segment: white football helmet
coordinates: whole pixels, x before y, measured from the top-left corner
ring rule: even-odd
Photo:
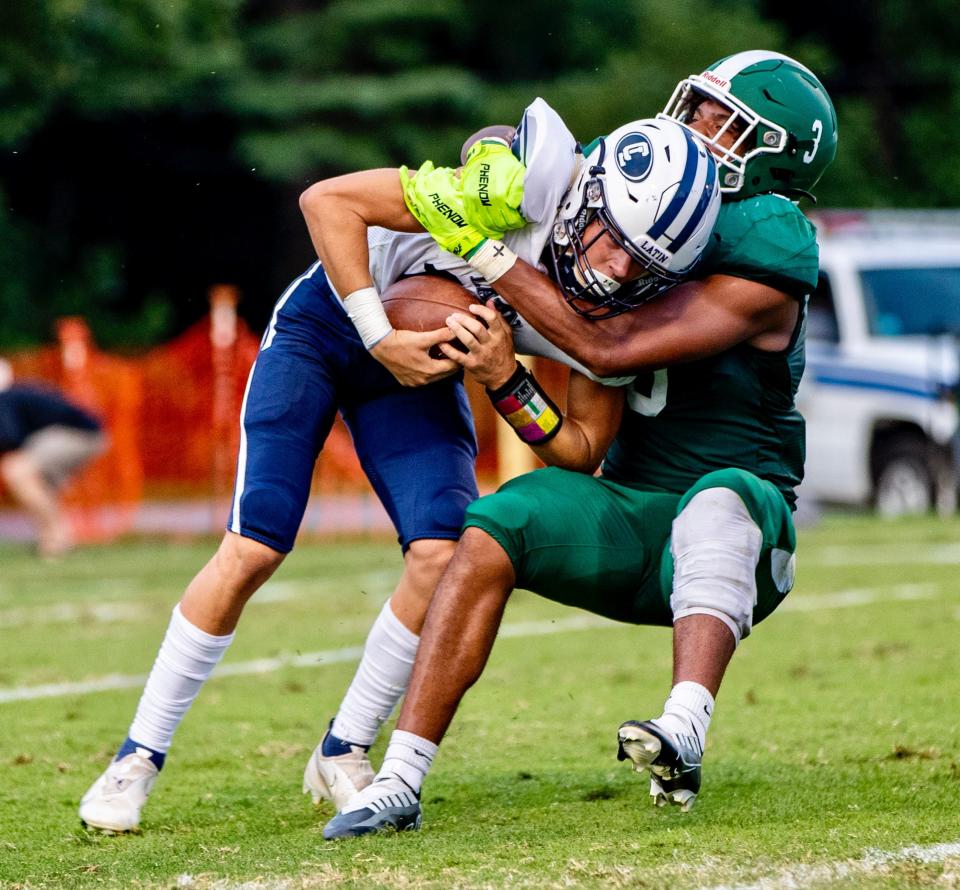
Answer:
[[[579,314],[592,318],[609,318],[634,308],[679,282],[699,260],[713,230],[721,199],[715,160],[702,143],[675,121],[646,119],[628,123],[588,147],[582,169],[561,204],[551,240],[551,251],[556,279],[569,303]],[[645,269],[635,281],[619,283],[589,265],[587,249],[605,234]],[[594,219],[601,225],[584,241],[584,231]]]

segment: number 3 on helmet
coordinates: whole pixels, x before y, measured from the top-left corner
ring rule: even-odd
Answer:
[[[550,244],[555,276],[569,304],[580,314],[595,319],[613,317],[638,306],[682,280],[698,261],[708,243],[721,205],[716,163],[704,144],[678,123],[668,120],[638,120],[625,125],[588,146],[580,172],[561,203]],[[621,284],[591,267],[587,254],[591,245],[607,235],[643,269],[639,278]]]
[[[712,99],[731,111],[727,120],[712,137],[698,136],[708,144],[716,156],[721,172],[721,191],[741,198],[768,192],[807,196],[836,155],[838,130],[835,109],[824,87],[811,71],[793,59],[775,52],[758,50],[734,54],[712,64],[701,74],[691,76],[680,82],[659,119],[672,119],[686,125],[703,99]],[[731,146],[724,149],[719,140],[732,131],[739,134]]]

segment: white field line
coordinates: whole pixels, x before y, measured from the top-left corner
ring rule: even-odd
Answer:
[[[340,662],[358,660],[363,650],[362,645],[295,655],[286,655],[249,661],[223,664],[217,667],[212,679],[233,676],[270,673],[285,667],[317,667]],[[105,691],[143,687],[148,675],[110,675],[88,681],[0,689],[0,704],[17,701],[81,695]],[[589,615],[577,615],[570,618],[510,624],[502,626],[499,637],[526,637],[612,626],[615,622]]]
[[[906,542],[900,543],[857,545],[832,545],[804,549],[798,558],[800,566],[830,567],[835,566],[861,566],[924,564],[943,565],[960,564],[960,544],[954,543],[919,545]]]
[[[886,588],[851,589],[832,593],[787,599],[778,611],[814,611],[824,609],[857,607],[885,601],[929,599],[935,598],[939,591],[939,584],[899,584]],[[7,688],[0,688],[0,704],[16,701],[83,695],[98,692],[141,687],[146,681],[147,675],[118,675],[114,674],[88,681]],[[358,659],[362,653],[361,645],[296,655],[289,655],[219,665],[212,679],[232,676],[269,673],[285,667],[315,667]],[[596,616],[580,614],[565,618],[511,623],[501,626],[498,636],[504,638],[518,638],[625,625]]]
[[[828,862],[815,865],[799,864],[785,867],[772,874],[754,879],[751,883],[712,885],[699,885],[706,890],[803,890],[810,887],[830,884],[847,879],[868,879],[883,876],[891,865],[910,862],[935,865],[960,854],[960,841],[923,846],[911,845],[894,851],[866,850],[861,859]],[[289,878],[257,878],[240,882],[225,878],[213,878],[208,875],[195,876],[185,873],[178,876],[176,886],[182,890],[316,890],[320,888],[337,886],[345,879],[342,874],[328,867],[319,869],[314,875]],[[391,872],[389,878],[382,883],[384,887],[412,887],[409,877],[402,872]],[[638,870],[630,869],[630,875],[640,878],[644,875]],[[669,873],[670,869],[658,870],[655,874]]]
[[[40,626],[65,623],[108,623],[120,621],[134,622],[143,618],[150,612],[142,603],[134,602],[119,603],[102,602],[98,603],[56,603],[41,607],[24,607],[7,609],[0,611],[0,630],[24,626]]]
[[[94,623],[133,622],[146,619],[153,611],[149,606],[139,601],[119,602],[83,602],[69,601],[36,606],[14,607],[0,610],[0,630],[25,626],[40,626],[69,623]],[[249,605],[256,606],[292,601],[316,595],[323,595],[338,589],[333,582],[312,582],[305,580],[269,581],[250,601]],[[370,595],[385,596],[392,590],[398,576],[397,572],[384,570],[369,573],[352,582],[350,587],[364,590]],[[123,592],[131,592],[128,585]]]
[[[939,863],[953,857],[960,857],[960,841],[923,846],[911,845],[895,851],[868,849],[860,860],[848,860],[809,865],[801,864],[785,867],[770,875],[757,878],[748,883],[715,885],[708,890],[793,890],[850,879],[878,876],[891,866],[899,863],[916,862],[927,864]]]
[[[905,583],[886,587],[864,588],[854,588],[823,594],[817,594],[790,596],[777,608],[777,612],[790,611],[815,611],[826,609],[857,607],[883,601],[910,601],[936,598],[941,589],[941,584],[930,583]]]

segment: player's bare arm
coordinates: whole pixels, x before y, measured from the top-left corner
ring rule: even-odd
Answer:
[[[555,438],[543,446],[530,445],[532,449],[546,465],[593,474],[599,467],[620,425],[624,404],[625,388],[605,386],[571,369],[569,377],[566,408],[563,414],[563,425]]]
[[[787,348],[799,311],[799,302],[781,290],[733,276],[717,275],[683,284],[621,316],[596,322],[582,318],[568,306],[559,288],[549,278],[525,263],[517,262],[493,287],[541,333],[600,377],[609,377],[675,364],[715,354],[743,342],[770,351]]]
[[[623,390],[600,384],[572,370],[568,387],[566,407],[557,433],[543,444],[526,442],[545,464],[591,474],[597,469],[619,426],[624,402]],[[441,350],[459,364],[492,393],[502,389],[516,372],[517,362],[512,346],[511,330],[499,312],[489,306],[471,306],[472,317],[456,312],[448,320],[448,325],[468,351],[460,352],[449,344],[441,344]]]
[[[320,181],[310,186],[300,197],[300,205],[315,249],[331,281],[339,293],[344,294],[371,285],[366,229],[374,225],[405,232],[419,232],[424,231],[405,206],[396,168],[386,168],[358,172]]]
[[[318,182],[308,188],[300,197],[300,205],[315,249],[332,284],[339,294],[345,296],[374,287],[369,270],[367,230],[372,225],[404,232],[419,232],[424,230],[405,207],[397,169],[387,168],[354,173]],[[429,348],[452,338],[450,330],[443,328],[432,332],[391,331],[370,348],[370,352],[404,385],[413,386],[429,383],[456,372],[457,367],[452,361],[429,358]]]

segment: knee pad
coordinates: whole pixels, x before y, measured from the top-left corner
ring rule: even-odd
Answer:
[[[761,531],[739,496],[729,488],[710,488],[699,492],[690,500],[673,522],[671,544],[674,566],[671,606],[674,620],[693,614],[708,614],[720,619],[729,627],[737,643],[750,633],[757,592],[755,573],[763,543]]]

